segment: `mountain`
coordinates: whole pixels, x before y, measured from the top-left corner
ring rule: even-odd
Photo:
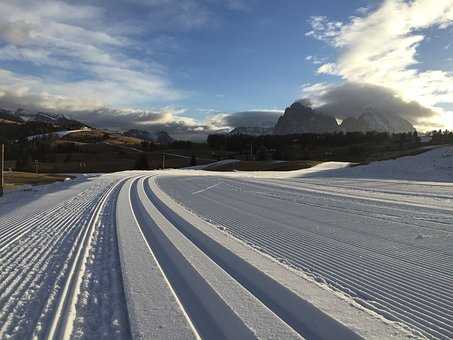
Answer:
[[[44,112],[30,113],[24,110],[20,109],[15,112],[15,115],[25,121],[32,122],[30,121],[50,124],[70,130],[75,129],[80,129],[87,126],[87,125],[76,120],[69,118],[62,114],[57,114]]]
[[[37,135],[41,135],[61,131],[82,129],[87,126],[86,124],[69,118],[63,115],[42,112],[34,113],[28,112],[22,109],[14,111],[2,108],[4,109],[0,109],[0,137],[7,140],[16,140],[30,136]]]
[[[145,130],[133,129],[127,130],[129,131],[124,132],[124,135],[129,137],[133,137],[149,141],[153,141],[155,140],[155,136],[150,132]]]
[[[227,134],[232,135],[247,135],[254,136],[267,135],[271,135],[273,132],[273,128],[255,127],[236,127]]]
[[[132,129],[127,131],[123,134],[126,136],[133,137],[149,141],[152,141],[162,145],[166,145],[171,144],[174,140],[167,132],[163,131],[155,132],[155,133],[144,130],[134,129]]]
[[[1,120],[6,123],[6,122],[11,123],[22,123],[24,122],[23,119],[16,115],[12,112],[8,110],[0,108],[0,120]]]
[[[284,114],[279,119],[274,129],[274,134],[281,135],[311,133],[332,133],[338,131],[339,128],[335,118],[316,111],[309,106],[304,104],[303,102],[295,102],[285,110]]]
[[[356,118],[350,117],[345,119],[342,123],[340,129],[346,132],[355,132],[360,131],[364,132],[371,131],[394,133],[401,133],[414,132],[415,129],[410,122],[396,115],[369,110]]]

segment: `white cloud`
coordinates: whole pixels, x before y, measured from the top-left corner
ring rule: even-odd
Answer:
[[[335,22],[329,21],[327,17],[323,16],[314,16],[310,18],[310,23],[312,30],[306,33],[305,36],[310,36],[323,41],[332,42],[338,35],[343,25],[343,23],[337,21]]]
[[[5,42],[0,49],[0,60],[26,63],[37,71],[38,76],[30,77],[12,69],[0,68],[2,75],[0,82],[0,90],[19,97],[35,98],[43,108],[66,110],[70,108],[75,109],[78,104],[78,109],[93,109],[105,106],[126,106],[135,102],[171,101],[181,98],[184,94],[179,90],[174,88],[167,78],[165,67],[152,61],[145,63],[140,60],[127,56],[126,52],[131,43],[129,37],[119,34],[109,33],[104,8],[85,5],[73,5],[59,1],[50,0],[44,1],[19,0],[12,2],[0,2],[0,41]],[[43,69],[49,72],[39,71]]]
[[[435,2],[431,0],[416,0],[412,1],[396,0],[385,0],[377,10],[367,12],[362,16],[350,18],[349,23],[330,22],[326,17],[312,17],[312,30],[306,34],[327,42],[341,51],[335,63],[326,63],[318,69],[318,73],[327,73],[337,75],[350,82],[366,83],[381,86],[392,90],[405,101],[415,100],[421,104],[440,112],[439,103],[453,103],[453,74],[446,70],[419,69],[420,59],[417,50],[428,34],[426,30],[432,28],[443,30],[453,23],[453,0],[440,0]]]
[[[306,56],[305,60],[312,63],[314,65],[320,65],[325,63],[326,59],[327,58],[321,58],[317,56],[309,55],[307,56]]]
[[[317,70],[317,73],[322,74],[336,74],[337,72],[337,68],[335,63],[324,63],[326,64],[322,64]]]

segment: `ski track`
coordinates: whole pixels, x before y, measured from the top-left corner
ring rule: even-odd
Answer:
[[[119,226],[123,241],[120,252],[123,266],[123,273],[127,273],[126,293],[133,336],[137,338],[161,338],[252,339],[256,338],[293,339],[307,338],[314,339],[360,339],[358,334],[306,302],[283,285],[211,239],[190,221],[183,218],[155,194],[151,186],[152,178],[144,176],[130,180],[120,195]],[[144,241],[149,249],[148,257],[134,248]],[[166,283],[172,294],[162,298],[159,287]],[[162,318],[162,314],[174,314],[173,318],[180,321],[176,324],[169,319]],[[143,275],[144,268],[153,269]],[[130,212],[125,211],[129,205]]]
[[[58,312],[57,306],[63,301],[63,287],[70,281],[81,282],[76,300],[68,305],[76,305],[76,311],[70,316],[75,318],[68,329],[73,329],[73,338],[92,338],[96,337],[127,338],[128,333],[127,316],[123,299],[113,215],[111,211],[113,203],[118,192],[114,185],[118,178],[107,177],[82,185],[82,192],[51,207],[44,201],[44,210],[35,205],[32,212],[24,216],[9,214],[0,220],[0,338],[21,339],[50,337],[49,329],[54,319],[64,319]],[[75,271],[72,278],[82,277],[77,280],[71,280],[69,273],[78,249],[89,256],[79,261],[87,264],[82,272]],[[91,243],[82,243],[82,237],[87,231],[91,231]],[[88,322],[79,324],[85,317],[95,324],[94,326]],[[63,191],[61,197],[67,198],[71,193]],[[98,289],[90,289],[96,283]],[[97,210],[97,219],[92,218]]]
[[[219,177],[169,177],[158,177],[158,186],[181,204],[213,224],[221,226],[234,236],[250,244],[273,257],[311,274],[317,279],[349,294],[366,307],[390,319],[404,323],[418,330],[429,337],[442,339],[453,337],[453,264],[451,245],[453,230],[450,211],[441,209],[414,207],[411,192],[401,195],[400,189],[378,189],[380,198],[385,194],[397,194],[408,198],[409,204],[371,201],[364,198],[336,196],[329,182],[325,194],[304,189],[315,189],[322,192],[322,185],[313,181],[272,180],[268,181],[236,180]],[[342,192],[360,189],[342,183],[333,189]],[[448,200],[453,189],[445,192],[439,199]],[[372,190],[367,189],[366,195],[373,197]],[[420,189],[416,198],[425,195]],[[384,187],[389,183],[380,182]],[[429,191],[429,197],[435,195]]]

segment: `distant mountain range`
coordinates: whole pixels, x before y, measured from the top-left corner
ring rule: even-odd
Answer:
[[[371,131],[393,133],[403,133],[414,132],[415,130],[411,123],[401,117],[383,112],[378,112],[371,109],[366,109],[364,113],[358,117],[351,117],[344,119],[340,125],[335,118],[310,107],[303,102],[294,102],[284,113],[278,120],[274,128],[244,127],[238,127],[232,130],[229,134],[235,135],[239,134],[248,135],[266,135],[270,134],[283,135],[293,134],[316,133],[353,132],[367,132]]]
[[[311,133],[353,132],[358,131],[365,132],[372,131],[392,133],[414,132],[415,129],[410,122],[398,116],[374,110],[368,109],[358,117],[350,117],[343,120],[339,125],[336,119],[313,108],[302,101],[297,101],[287,108],[274,127],[265,127],[249,126],[237,127],[230,131],[229,135],[249,135],[254,136],[275,134],[280,135]],[[82,129],[90,126],[86,124],[61,114],[42,112],[32,113],[22,109],[14,111],[0,108],[0,138],[16,140],[30,136],[56,132]],[[146,130],[132,129],[123,133],[123,135],[137,138],[165,145],[171,144],[174,140],[166,131],[152,132]],[[104,127],[96,127],[101,129]]]
[[[16,140],[30,136],[37,135],[44,135],[50,133],[61,131],[74,130],[82,129],[89,126],[81,122],[74,120],[63,115],[40,112],[36,113],[31,113],[21,109],[14,111],[4,109],[0,109],[0,138],[10,140]]]
[[[71,129],[78,129],[89,126],[76,120],[66,117],[65,115],[42,112],[32,113],[26,111],[22,109],[19,109],[15,111],[4,109],[0,109],[0,119],[5,122],[11,122],[19,124],[32,123],[32,122],[41,123],[52,125],[58,128]]]
[[[21,109],[14,111],[0,108],[0,138],[11,139],[15,140],[31,136],[44,135],[61,131],[66,131],[79,130],[89,126],[86,124],[68,117],[62,114],[58,114],[43,112],[32,113]],[[150,141],[163,145],[171,144],[174,140],[166,131],[152,132],[143,130],[132,129],[123,133],[124,136],[135,137],[143,140]],[[99,130],[103,130],[101,126]],[[108,131],[104,129],[103,131]]]
[[[174,140],[167,132],[163,131],[155,132],[151,132],[144,130],[134,129],[132,129],[125,132],[124,133],[125,136],[138,138],[143,140],[155,142],[162,145],[166,145],[171,144]]]

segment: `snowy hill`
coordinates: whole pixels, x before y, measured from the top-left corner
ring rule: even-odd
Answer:
[[[375,162],[365,165],[340,169],[313,174],[313,176],[307,175],[307,177],[334,177],[357,178],[390,179],[394,179],[411,181],[415,180],[420,181],[449,182],[453,182],[453,146],[449,146],[432,150],[413,156],[408,156],[393,160]]]

